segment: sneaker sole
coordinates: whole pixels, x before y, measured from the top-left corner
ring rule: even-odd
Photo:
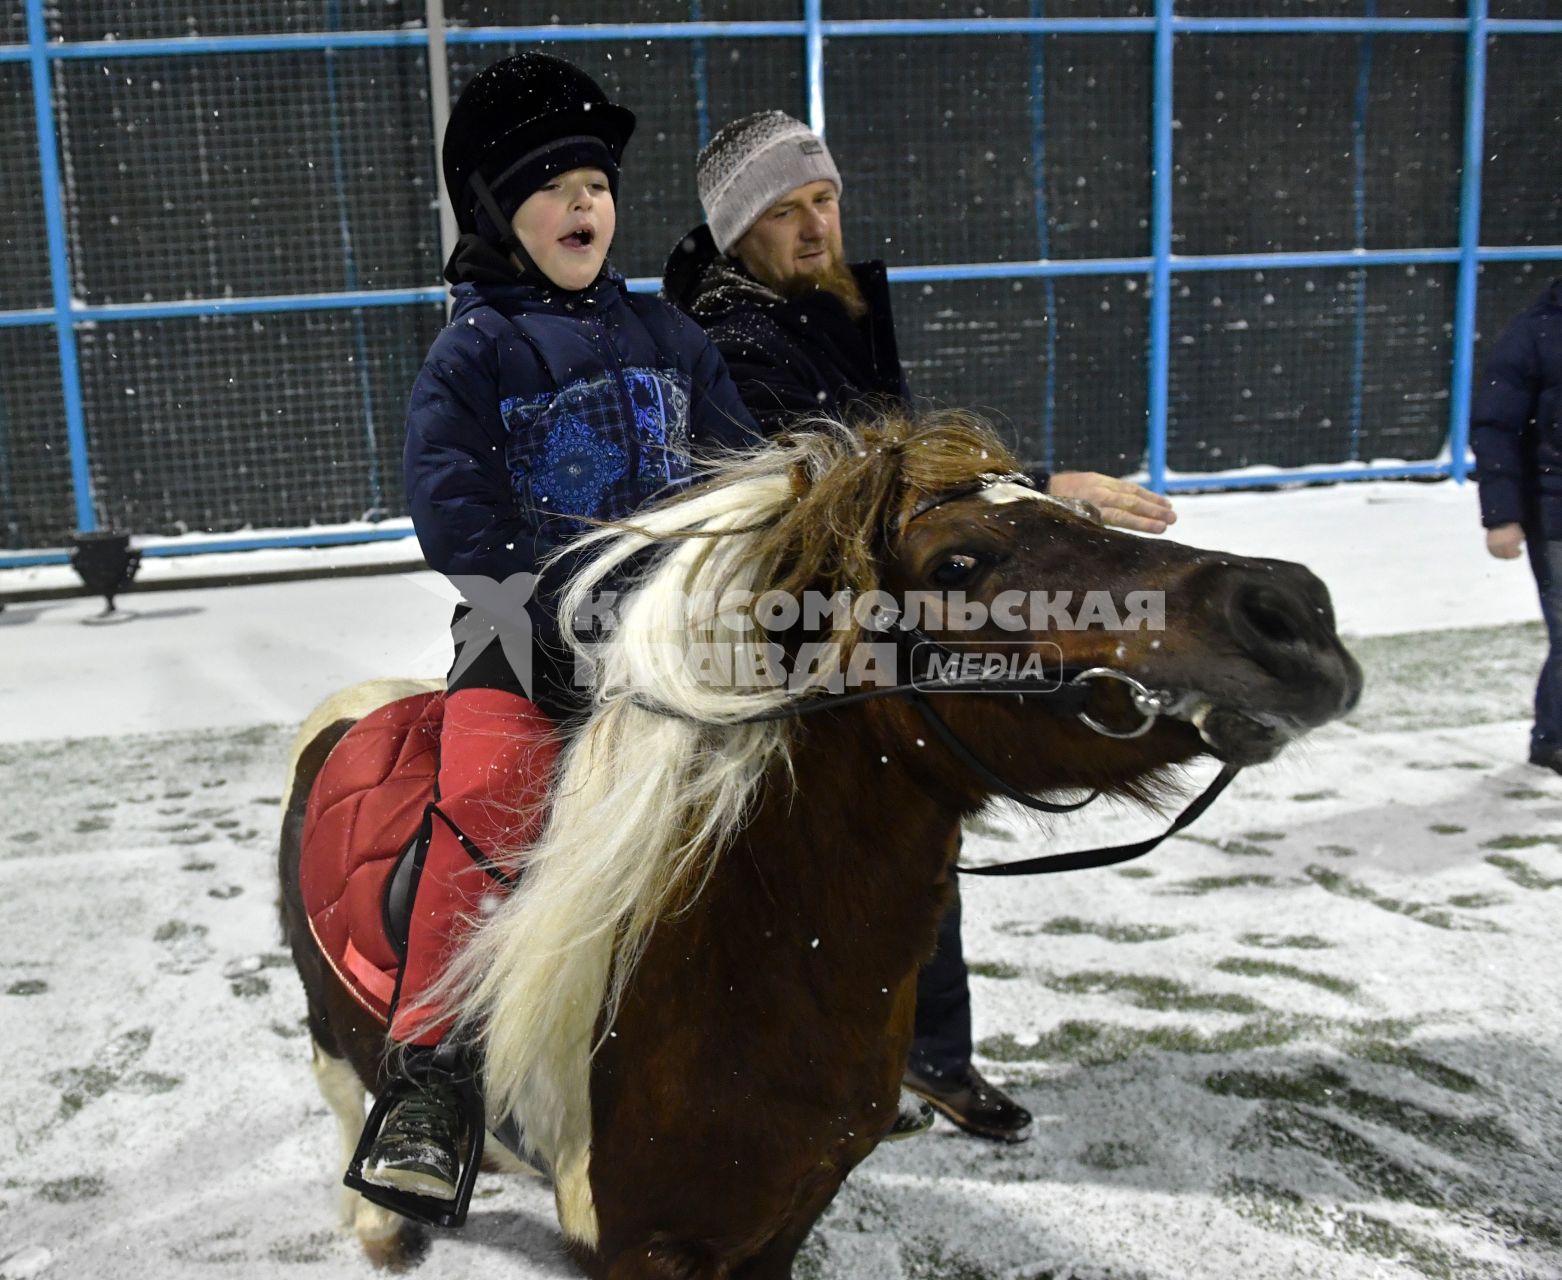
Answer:
[[[932,1129],[935,1117],[929,1116],[926,1123],[914,1128],[892,1128],[880,1141],[881,1143],[901,1141],[922,1136]]]
[[[362,1175],[365,1181],[373,1185],[445,1201],[455,1201],[457,1194],[456,1188],[440,1176],[411,1169],[384,1168],[364,1171]]]

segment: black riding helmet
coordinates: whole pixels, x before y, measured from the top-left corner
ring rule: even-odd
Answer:
[[[500,60],[478,72],[463,90],[452,110],[443,140],[442,157],[446,184],[459,229],[491,238],[496,232],[503,248],[513,238],[508,223],[516,208],[554,174],[582,167],[603,168],[616,200],[619,162],[636,123],[632,111],[610,102],[600,87],[583,71],[558,57],[529,51]]]

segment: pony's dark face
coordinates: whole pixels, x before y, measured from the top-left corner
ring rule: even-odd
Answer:
[[[1011,757],[1016,718],[1046,733],[1037,746],[1053,772],[1060,758],[1069,762],[1080,783],[1115,786],[1203,751],[1240,765],[1267,761],[1292,739],[1354,707],[1361,688],[1361,670],[1339,640],[1326,587],[1302,565],[1216,553],[1105,528],[1087,506],[1048,498],[1013,484],[1000,484],[922,510],[902,528],[885,576],[885,589],[917,612],[928,635],[953,651],[1033,654],[1073,672],[1101,666],[1134,678],[1174,709],[1140,738],[1120,741],[1047,711],[1046,700],[978,693],[948,694],[939,704],[952,723]],[[1106,728],[1127,732],[1144,721],[1124,683],[1092,680],[1089,714]]]

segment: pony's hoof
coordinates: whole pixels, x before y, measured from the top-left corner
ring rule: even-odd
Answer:
[[[430,1240],[427,1232],[417,1225],[405,1221],[385,1235],[376,1237],[359,1236],[365,1256],[375,1269],[393,1273],[402,1273],[416,1268],[428,1254]]]
[[[428,1233],[418,1225],[383,1207],[359,1197],[354,1224],[355,1232],[368,1261],[377,1269],[394,1273],[407,1271],[417,1266],[429,1251]]]

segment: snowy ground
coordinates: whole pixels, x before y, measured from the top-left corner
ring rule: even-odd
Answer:
[[[1543,648],[1528,572],[1484,557],[1471,492],[1445,485],[1376,486],[1183,499],[1183,541],[1305,560],[1328,581],[1369,680],[1360,709],[1275,765],[1248,772],[1196,827],[1137,867],[965,888],[980,1063],[1038,1114],[1034,1141],[1002,1150],[947,1130],[876,1152],[848,1183],[807,1248],[799,1274],[842,1280],[1130,1280],[1562,1276],[1562,1110],[1552,1083],[1562,1065],[1557,890],[1562,887],[1562,778],[1524,765],[1526,704]],[[127,596],[140,618],[116,629],[78,626],[96,607],[81,599],[10,606],[0,613],[0,773],[10,799],[0,830],[0,1277],[353,1277],[369,1271],[333,1217],[335,1132],[309,1076],[300,991],[278,940],[274,906],[275,807],[290,728],[323,693],[364,676],[441,670],[444,597],[429,574]],[[430,1279],[565,1276],[549,1195],[533,1183],[487,1178],[466,1231],[435,1236],[419,1274]],[[997,816],[967,843],[973,858],[1122,838],[1154,820],[1123,812],[1073,819],[1046,841],[1025,821]]]

